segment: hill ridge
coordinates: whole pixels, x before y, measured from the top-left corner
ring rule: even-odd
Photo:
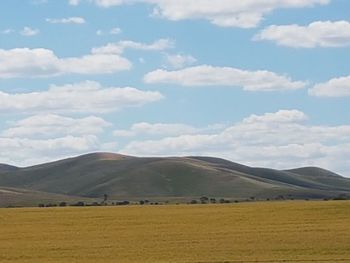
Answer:
[[[112,198],[135,198],[154,197],[167,199],[172,198],[183,198],[187,199],[198,196],[209,196],[242,199],[253,197],[259,199],[274,198],[278,196],[288,196],[295,199],[313,198],[317,199],[333,197],[342,194],[350,194],[350,180],[325,169],[314,167],[305,167],[285,170],[251,167],[219,158],[204,156],[170,157],[137,157],[105,152],[97,152],[69,158],[35,166],[13,169],[0,170],[0,187],[9,187],[57,195],[79,196],[83,198],[97,198],[107,194]]]

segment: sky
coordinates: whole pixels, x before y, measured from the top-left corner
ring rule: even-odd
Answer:
[[[214,156],[249,165],[283,169],[305,166],[320,166],[350,178],[350,0],[251,0],[247,1],[215,0],[2,0],[0,4],[0,162],[20,166],[27,166],[91,152],[112,152],[140,156]]]

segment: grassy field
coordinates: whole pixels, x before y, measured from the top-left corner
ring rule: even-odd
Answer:
[[[58,262],[62,263],[73,262],[224,262],[350,262],[350,203],[345,201],[331,201],[308,202],[282,202],[248,203],[221,205],[192,205],[107,207],[63,208],[0,209],[0,263],[13,262]]]

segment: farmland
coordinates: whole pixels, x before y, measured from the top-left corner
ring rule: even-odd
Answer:
[[[230,262],[350,262],[350,203],[346,201],[295,201],[293,202],[265,202],[213,205],[172,205],[150,206],[100,207],[33,208],[0,209],[0,263],[21,262],[27,263],[48,262],[62,263],[71,262]]]

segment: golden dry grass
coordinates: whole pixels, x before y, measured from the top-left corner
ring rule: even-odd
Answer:
[[[101,262],[350,262],[350,203],[345,201],[333,202],[286,202],[250,203],[227,205],[200,205],[146,206],[77,208],[11,209],[0,209],[0,262],[28,262],[32,263],[49,262],[65,263],[72,262],[96,263]]]

